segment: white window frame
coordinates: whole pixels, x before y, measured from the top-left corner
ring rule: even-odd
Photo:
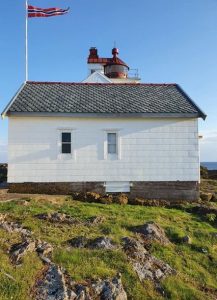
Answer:
[[[107,160],[120,160],[121,158],[121,145],[120,132],[119,134],[120,129],[104,129],[104,159]],[[111,154],[108,153],[108,134],[110,133],[115,133],[116,135],[116,141],[117,153]]]
[[[68,128],[58,128],[58,134],[57,147],[58,151],[57,155],[59,159],[75,159],[75,147],[74,130],[76,129]],[[62,153],[62,133],[71,133],[71,153]]]

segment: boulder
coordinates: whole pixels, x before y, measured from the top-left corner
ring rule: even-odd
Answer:
[[[71,291],[69,292],[65,284],[65,280],[63,271],[57,266],[52,264],[51,266],[45,267],[42,273],[41,278],[38,279],[34,286],[32,295],[34,300],[67,300],[76,299],[77,295]],[[70,295],[71,293],[70,298],[69,297],[69,293]]]
[[[166,236],[164,231],[160,226],[153,222],[149,222],[139,226],[133,228],[133,231],[140,234],[146,243],[151,243],[154,241],[158,242],[163,245],[167,245],[171,243],[170,242],[168,238]]]
[[[130,199],[129,203],[133,205],[147,206],[160,207],[170,206],[171,205],[170,201],[163,200],[151,199],[136,198],[134,199]]]
[[[101,300],[127,300],[127,295],[123,287],[120,273],[115,278],[103,280],[99,279],[94,281],[90,280],[79,283],[75,283],[66,271],[57,266],[53,264],[52,265],[45,267],[41,275],[37,281],[32,289],[31,295],[34,300],[92,300],[96,299]]]
[[[215,193],[212,194],[211,202],[217,202],[217,194]]]
[[[173,269],[166,263],[158,259],[153,256],[145,249],[143,244],[142,241],[134,238],[125,237],[127,238],[123,238],[124,246],[123,244],[123,249],[127,255],[134,269],[138,276],[141,281],[147,279],[152,281],[159,286],[159,281],[163,279],[167,276],[169,275],[176,274],[176,271]]]
[[[5,230],[10,233],[16,232],[21,234],[22,236],[26,237],[30,237],[32,233],[31,232],[30,230],[24,227],[22,227],[20,223],[15,222],[11,222],[6,220],[7,216],[2,214],[0,214],[0,228],[4,229]]]
[[[28,252],[32,252],[35,251],[36,245],[35,241],[28,239],[27,239],[23,241],[23,242],[12,245],[9,251],[10,258],[12,263],[18,265],[22,263],[23,256]]]
[[[52,245],[46,242],[39,240],[37,240],[36,243],[36,252],[37,252],[39,256],[50,256],[53,251],[53,249]]]
[[[129,202],[131,205],[138,205],[143,206],[145,204],[145,200],[141,198],[136,198],[134,199],[130,199]]]
[[[85,196],[85,200],[88,202],[99,202],[99,200],[101,197],[101,195],[97,193],[93,192],[87,192]]]
[[[92,216],[94,217],[90,217],[87,222],[88,224],[89,226],[89,224],[94,225],[102,224],[105,220],[105,217],[103,216]]]
[[[191,213],[195,213],[203,217],[206,217],[207,214],[212,214],[216,215],[217,218],[217,208],[213,206],[203,205],[195,205],[195,206],[187,208],[186,211]]]
[[[105,204],[112,204],[113,202],[113,196],[111,195],[105,195],[105,196],[99,199],[100,203]]]
[[[211,193],[201,191],[200,193],[200,197],[202,201],[208,202],[211,201],[211,200],[213,196],[213,194]]]
[[[137,239],[133,238],[126,237],[122,239],[124,243],[123,248],[124,251],[127,255],[129,257],[132,259],[138,260],[142,260],[147,253],[148,255],[148,251],[145,249],[144,244],[142,240],[138,238]]]
[[[89,241],[88,246],[88,248],[95,249],[104,249],[111,250],[116,248],[116,247],[111,239],[107,237],[103,236],[101,237],[99,237],[93,240]]]
[[[88,243],[88,239],[87,238],[83,236],[78,236],[80,237],[76,237],[71,239],[67,241],[70,246],[77,248],[86,248]]]
[[[118,275],[111,280],[99,280],[96,282],[92,284],[92,288],[95,295],[101,297],[98,299],[105,300],[127,300],[127,295],[123,287],[121,279],[121,274],[116,274]]]
[[[81,248],[98,249],[104,249],[111,250],[116,248],[116,246],[110,238],[104,236],[93,239],[88,240],[86,237],[80,236],[81,237],[77,237],[67,241],[70,245],[70,246],[77,248]]]
[[[125,194],[121,194],[123,193],[116,195],[114,198],[114,202],[120,204],[120,205],[124,205],[128,204],[128,196]]]
[[[73,218],[69,215],[62,213],[54,212],[56,213],[44,213],[35,215],[35,217],[41,220],[45,220],[50,222],[53,223],[58,223],[72,225],[80,224],[81,222],[77,219]]]

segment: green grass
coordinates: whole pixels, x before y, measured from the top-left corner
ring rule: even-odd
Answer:
[[[76,281],[81,281],[88,278],[104,278],[112,276],[118,272],[122,273],[124,286],[130,299],[137,300],[150,299],[196,299],[200,300],[216,299],[217,295],[217,239],[211,234],[217,231],[213,224],[201,220],[199,216],[180,210],[155,207],[108,205],[78,202],[63,197],[59,203],[42,198],[38,200],[30,199],[29,205],[25,206],[18,202],[0,203],[0,213],[6,213],[10,215],[11,219],[20,221],[25,226],[32,230],[34,237],[50,242],[54,246],[53,261],[66,269]],[[154,243],[151,248],[152,254],[168,263],[177,270],[177,275],[166,278],[162,283],[166,293],[164,298],[157,293],[152,283],[148,281],[141,283],[121,249],[121,239],[126,236],[134,236],[131,227],[142,224],[148,221],[153,221],[159,224],[165,231],[172,243],[166,247]],[[42,268],[42,264],[37,256],[33,253],[29,253],[24,259],[22,266],[15,268],[9,261],[7,251],[12,244],[20,240],[20,236],[16,234],[8,234],[0,228],[0,300],[7,300],[11,299],[28,300],[32,299],[29,295],[35,279],[38,273]],[[34,218],[34,214],[59,211],[86,221],[90,217],[100,215],[105,217],[105,222],[96,226],[74,226],[54,224]],[[83,249],[69,249],[66,240],[81,235],[90,238],[106,235],[113,239],[120,246],[117,250],[107,251]],[[192,245],[183,245],[180,241],[184,235],[189,235],[192,240]],[[2,271],[14,276],[15,281],[7,278]],[[202,253],[200,248],[206,248],[207,253]]]

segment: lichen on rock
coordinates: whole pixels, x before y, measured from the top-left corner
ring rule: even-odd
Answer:
[[[171,243],[170,242],[165,233],[163,229],[157,224],[153,222],[148,222],[144,224],[139,226],[134,227],[133,230],[134,232],[139,233],[146,243],[152,243],[153,241],[158,242],[163,245],[167,245]]]
[[[143,241],[133,238],[126,237],[122,239],[124,244],[123,249],[127,255],[132,265],[140,280],[141,281],[145,280],[146,279],[150,280],[157,284],[161,280],[167,276],[169,275],[176,274],[176,271],[173,269],[166,263],[160,260],[153,256],[145,249]]]

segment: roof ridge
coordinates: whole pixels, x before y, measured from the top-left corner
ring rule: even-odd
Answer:
[[[93,83],[75,82],[68,82],[50,81],[28,81],[25,83],[30,84],[57,84],[74,85],[131,85],[135,86],[139,85],[144,86],[176,86],[179,84],[175,83]]]

